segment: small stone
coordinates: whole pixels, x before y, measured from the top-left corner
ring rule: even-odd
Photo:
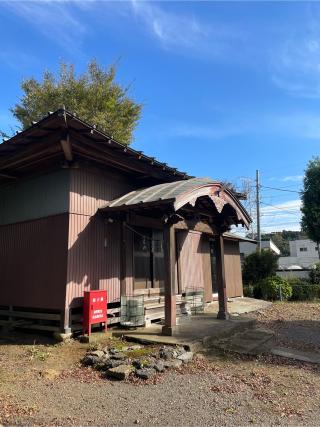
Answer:
[[[96,356],[89,354],[87,356],[86,354],[82,360],[82,364],[85,366],[92,366],[98,362],[99,358]]]
[[[126,356],[122,353],[115,353],[117,354],[113,354],[109,357],[112,359],[117,360],[122,360],[126,358]]]
[[[176,357],[177,356],[177,352],[171,347],[169,347],[165,346],[161,348],[159,353],[160,357],[166,360],[169,360]]]
[[[164,362],[161,360],[157,361],[154,365],[154,369],[158,372],[163,372],[165,369]]]
[[[156,374],[156,370],[152,368],[143,368],[145,369],[140,369],[136,370],[136,376],[142,379],[144,379],[146,380],[152,377]]]
[[[94,351],[90,351],[88,354],[88,355],[95,356],[98,358],[102,358],[104,355],[105,354],[104,351],[100,350],[96,350]]]
[[[178,356],[177,360],[181,360],[184,363],[189,363],[193,358],[193,352],[186,352],[184,353],[179,356]]]
[[[110,359],[110,354],[109,353],[104,351],[104,354],[101,359],[102,361],[106,361]]]
[[[164,362],[164,367],[166,368],[170,368],[175,369],[180,368],[183,362],[181,361],[183,360],[175,359],[173,360],[168,360]]]
[[[121,360],[114,359],[110,359],[105,362],[104,363],[104,369],[114,368],[122,365],[126,364],[125,361]]]
[[[182,355],[182,354],[186,353],[186,351],[184,347],[182,346],[180,346],[176,348],[175,351],[177,352],[178,356]]]
[[[153,364],[150,360],[142,359],[137,359],[132,361],[132,365],[137,369],[142,369],[148,367],[153,367],[154,363]]]
[[[107,376],[120,380],[124,380],[128,378],[128,376],[132,373],[134,368],[130,365],[121,365],[116,367],[108,369],[106,373]]]

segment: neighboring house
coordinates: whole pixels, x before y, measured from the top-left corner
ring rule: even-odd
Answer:
[[[240,255],[242,263],[244,259],[244,258],[254,252],[256,252],[258,246],[258,242],[256,240],[248,239],[244,240],[246,241],[241,241],[240,244]],[[271,250],[274,254],[279,255],[280,255],[280,250],[271,239],[267,240],[262,240],[261,243],[261,249],[267,249]]]
[[[228,318],[227,297],[242,296],[242,285],[238,238],[229,234],[224,235],[232,225],[248,226],[251,219],[239,201],[238,196],[219,182],[206,178],[195,178],[117,142],[65,110],[58,110],[0,145],[0,324],[11,323],[24,327],[67,332],[81,329],[81,315],[84,290],[106,289],[108,293],[109,323],[119,322],[120,298],[144,294],[145,314],[148,319],[165,316],[164,333],[171,334],[174,329],[182,295],[190,289],[203,290],[205,301],[210,302],[214,295],[219,297],[219,318]],[[162,307],[162,315],[153,313]]]
[[[319,260],[318,248],[316,243],[312,241],[307,239],[289,241],[290,256],[284,257],[279,257],[279,270],[292,270],[311,269]]]

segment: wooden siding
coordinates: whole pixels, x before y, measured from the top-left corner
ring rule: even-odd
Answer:
[[[212,285],[211,263],[210,246],[209,237],[203,234],[201,239],[202,245],[202,266],[203,270],[204,292],[204,298],[206,302],[211,302],[212,300],[212,296],[213,292]]]
[[[184,292],[188,288],[204,288],[203,260],[202,251],[202,244],[201,239],[202,235],[200,232],[186,231],[179,231],[176,238],[177,246],[177,263],[179,282],[179,287],[178,292],[180,293]]]
[[[32,221],[24,222],[0,227],[0,305],[7,305],[47,309],[64,309],[67,259],[68,215],[64,214]]]
[[[109,302],[115,302],[120,296],[120,225],[115,223],[111,224],[106,223],[102,217],[98,215],[91,217],[81,215],[71,214],[69,218],[69,231],[68,264],[67,285],[66,302],[67,306],[75,307],[81,304],[81,299],[85,290],[96,289],[106,289],[108,292],[108,298]]]
[[[227,297],[234,297],[243,296],[243,289],[241,268],[239,246],[239,241],[225,240],[224,244],[225,250],[225,265],[226,279]]]
[[[81,298],[85,290],[94,289],[107,289],[109,302],[117,302],[120,298],[120,223],[107,223],[103,217],[97,212],[98,208],[115,198],[133,189],[132,183],[120,174],[98,173],[94,171],[79,169],[71,170],[70,191],[70,208],[68,246],[68,262],[66,307],[73,307],[81,304]],[[131,234],[128,230],[125,237],[127,254],[126,267],[128,272],[127,287],[127,292],[132,293],[132,243]]]
[[[0,225],[11,224],[49,216],[68,212],[69,205],[69,171],[65,170],[59,170],[59,171],[44,175],[24,181],[20,181],[4,186],[0,188]]]
[[[70,187],[70,213],[74,213],[86,215],[93,215],[96,213],[97,209],[114,199],[121,196],[134,189],[134,187],[131,180],[120,174],[86,170],[82,169],[73,169],[71,172]]]

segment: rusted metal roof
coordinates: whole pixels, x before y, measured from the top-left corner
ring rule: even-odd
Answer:
[[[121,197],[114,200],[102,208],[120,208],[125,206],[129,206],[147,203],[165,201],[174,200],[180,195],[200,187],[201,186],[216,183],[209,178],[193,178],[191,179],[161,184],[130,192]]]
[[[158,204],[171,204],[174,210],[177,211],[184,206],[188,204],[194,206],[197,200],[204,197],[211,199],[218,212],[221,213],[225,205],[230,205],[236,213],[237,219],[236,223],[243,223],[247,228],[251,221],[251,218],[233,192],[222,184],[209,178],[191,178],[191,179],[155,185],[147,188],[132,191],[110,202],[105,206],[99,208],[104,211],[117,211],[150,206],[154,206]]]

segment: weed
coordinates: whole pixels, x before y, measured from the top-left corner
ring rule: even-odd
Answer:
[[[29,356],[31,361],[34,360],[44,361],[51,355],[50,351],[43,351],[38,347],[34,344],[33,345],[29,350],[28,348],[28,352],[27,352]]]
[[[132,350],[127,350],[129,351],[124,352],[126,356],[133,359],[145,356],[149,356],[153,354],[155,350],[152,348],[144,347],[144,348]]]

